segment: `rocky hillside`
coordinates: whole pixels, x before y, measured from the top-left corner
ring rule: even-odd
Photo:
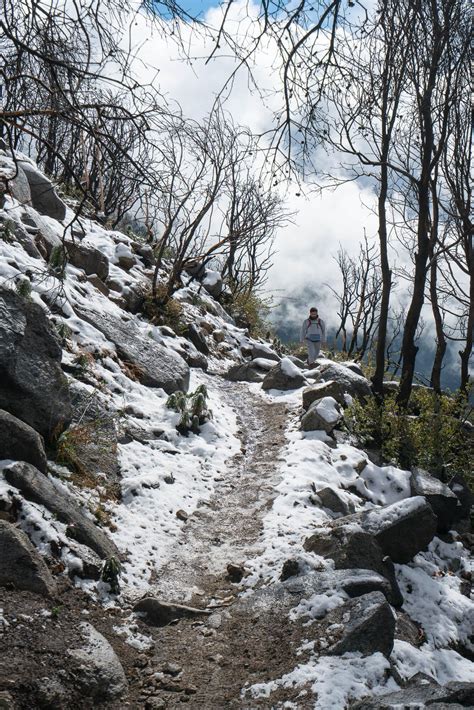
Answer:
[[[18,172],[8,154],[0,157],[0,173],[6,187],[0,225],[0,708],[173,708],[182,706],[209,708],[454,708],[474,706],[471,493],[459,475],[446,486],[424,470],[403,471],[354,446],[344,426],[344,410],[354,397],[364,402],[371,388],[356,364],[321,359],[311,372],[297,358],[281,357],[268,342],[252,339],[218,303],[223,287],[219,274],[207,270],[178,291],[167,314],[157,317],[149,298],[154,259],[152,247],[84,218],[78,219],[29,159],[21,157]]]

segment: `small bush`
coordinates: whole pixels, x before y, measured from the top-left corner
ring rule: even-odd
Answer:
[[[64,277],[64,272],[67,261],[66,253],[64,248],[62,245],[58,245],[53,247],[49,260],[49,267],[56,277],[57,278],[62,280]]]
[[[271,302],[262,298],[253,292],[243,292],[234,292],[230,297],[228,304],[227,304],[231,314],[235,319],[239,326],[247,328],[254,337],[264,337],[268,334],[269,326],[267,319],[271,309]]]
[[[157,288],[156,301],[153,297],[151,291],[145,296],[143,307],[143,312],[153,325],[165,325],[171,327],[178,335],[182,334],[185,328],[185,324],[183,321],[183,309],[181,303],[173,298],[169,298],[165,303],[166,287],[159,284]]]
[[[207,402],[207,389],[204,385],[200,385],[195,391],[187,394],[180,391],[174,393],[167,399],[167,407],[177,412],[181,415],[178,423],[176,427],[179,432],[186,435],[191,431],[198,434],[200,430],[200,426],[212,418],[212,411],[208,409]]]
[[[32,288],[30,280],[27,278],[22,278],[16,282],[16,292],[23,298],[27,300],[31,300],[31,296]]]
[[[356,400],[347,410],[345,419],[347,428],[355,437],[360,445],[379,448],[384,460],[408,469],[418,465],[444,480],[457,473],[462,473],[473,487],[474,481],[472,466],[473,454],[473,439],[471,431],[472,408],[465,394],[457,393],[453,395],[444,394],[438,395],[430,388],[421,388],[412,393],[409,409],[403,411],[397,406],[395,393],[386,397],[382,403],[371,397],[364,406]]]
[[[104,562],[101,574],[101,580],[106,583],[109,584],[111,593],[118,595],[120,592],[120,585],[119,580],[121,573],[121,565],[119,560],[112,556]]]

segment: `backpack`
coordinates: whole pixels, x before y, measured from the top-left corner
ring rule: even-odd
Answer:
[[[308,318],[308,321],[306,329],[306,333],[305,338],[311,342],[320,342],[321,340],[321,335],[320,333],[314,334],[310,334],[308,337],[308,333],[307,335],[309,329],[312,324],[312,322],[310,318]],[[317,325],[319,325],[319,326],[321,330],[321,322],[319,316],[318,317],[316,321]]]

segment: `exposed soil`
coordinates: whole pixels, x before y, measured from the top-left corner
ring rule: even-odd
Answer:
[[[276,695],[269,701],[257,701],[240,697],[244,684],[269,680],[291,669],[292,648],[301,640],[302,633],[298,625],[283,624],[278,614],[262,623],[245,612],[235,602],[240,590],[239,584],[228,576],[227,564],[242,565],[258,553],[263,516],[272,503],[274,485],[278,482],[278,457],[285,442],[284,433],[286,410],[285,404],[267,402],[238,383],[232,383],[213,377],[213,385],[219,387],[238,414],[242,451],[230,461],[227,474],[217,481],[214,495],[210,501],[201,504],[185,525],[182,539],[177,542],[175,555],[162,570],[153,593],[161,599],[213,610],[212,616],[181,620],[161,628],[153,628],[139,620],[140,631],[154,638],[154,648],[142,654],[125,643],[113,630],[122,617],[130,614],[130,609],[104,609],[84,594],[65,583],[57,599],[49,602],[29,593],[0,589],[0,607],[8,619],[14,613],[18,619],[0,638],[0,690],[9,690],[19,708],[45,707],[58,708],[177,708],[183,703],[212,710],[227,708],[275,707]],[[110,641],[121,661],[129,682],[129,696],[120,701],[105,703],[82,698],[74,689],[74,678],[68,669],[67,650],[78,641],[78,623],[83,620],[89,621]],[[59,679],[72,692],[66,701],[47,701],[38,690],[38,680],[45,677]],[[299,687],[298,708],[306,708]],[[54,612],[50,617],[41,616],[41,608]],[[285,700],[291,699],[292,691],[285,691]]]

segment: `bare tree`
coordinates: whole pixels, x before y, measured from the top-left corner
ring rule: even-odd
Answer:
[[[378,266],[378,256],[375,245],[369,243],[366,234],[360,246],[357,260],[352,260],[344,249],[340,248],[336,257],[336,261],[339,267],[342,279],[342,289],[336,289],[328,284],[328,288],[332,291],[339,305],[338,314],[340,318],[340,324],[336,333],[336,339],[342,334],[342,351],[355,356],[359,361],[363,358],[371,345],[379,316],[381,293],[381,279]]]

